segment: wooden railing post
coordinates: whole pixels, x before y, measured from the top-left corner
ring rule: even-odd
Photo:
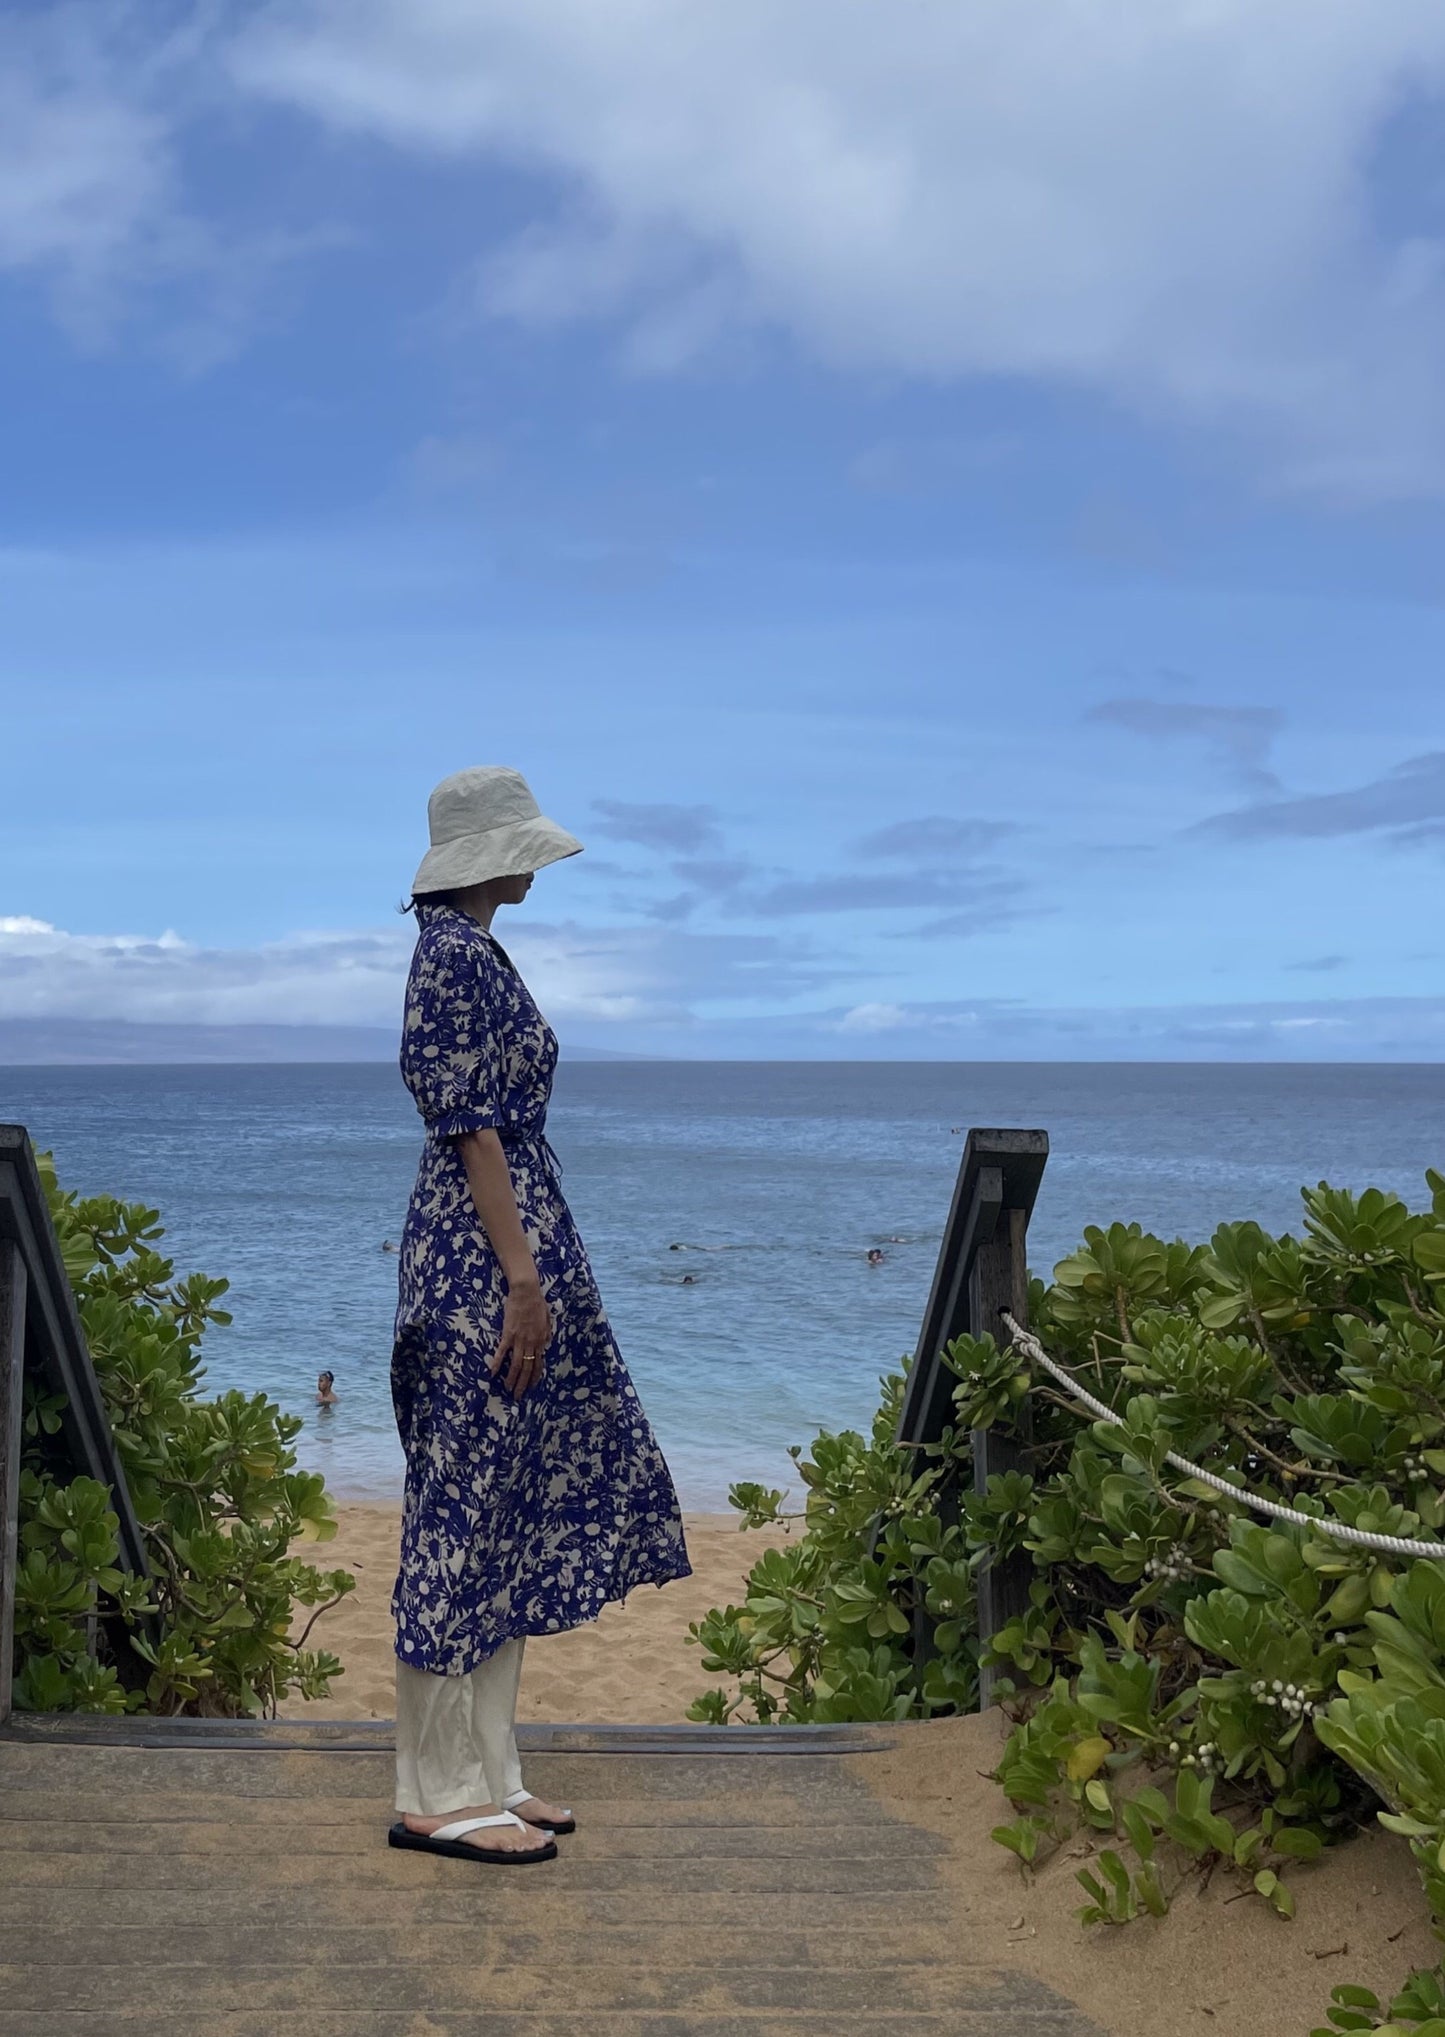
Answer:
[[[18,1556],[18,1519],[23,1407],[23,1367],[28,1274],[17,1243],[0,1237],[0,1725],[8,1719],[12,1708],[15,1597]]]
[[[31,1143],[24,1126],[0,1124],[0,1530],[0,1727],[13,1709],[14,1595],[18,1558],[18,1492],[22,1413],[22,1381],[27,1369],[45,1392],[61,1396],[59,1431],[46,1442],[46,1456],[58,1477],[84,1475],[107,1487],[118,1524],[117,1567],[141,1578],[149,1574],[145,1545],[92,1363]],[[121,1681],[144,1682],[151,1670],[131,1644],[131,1628],[118,1614],[107,1622]],[[154,1637],[154,1615],[141,1615],[139,1624]]]
[[[999,1315],[1007,1307],[1022,1326],[1027,1327],[1028,1276],[1026,1250],[1028,1210],[1006,1207],[992,1238],[979,1250],[971,1272],[970,1315],[979,1336],[989,1329],[1001,1347],[1012,1343],[1012,1335]],[[976,1596],[979,1637],[986,1640],[1027,1609],[1034,1567],[1026,1550],[1002,1558],[988,1557],[977,1573]],[[974,1490],[983,1493],[991,1476],[1026,1467],[1026,1448],[1032,1439],[1031,1415],[1027,1397],[1012,1424],[971,1431]],[[998,1673],[985,1665],[980,1671],[980,1709],[988,1708]]]
[[[937,1442],[950,1422],[955,1379],[940,1355],[960,1334],[991,1335],[1003,1346],[1012,1340],[999,1312],[1007,1306],[1022,1325],[1027,1323],[1027,1228],[1048,1155],[1048,1138],[1044,1130],[971,1129],[968,1134],[918,1344],[905,1387],[897,1432],[899,1444],[917,1447]],[[1027,1606],[1032,1565],[1023,1555],[982,1565],[977,1590],[979,1633],[985,1641]],[[1027,1406],[1015,1426],[972,1433],[974,1487],[982,1492],[990,1476],[1023,1464],[1029,1439]],[[914,1618],[914,1661],[921,1666],[932,1651],[932,1623],[921,1609]],[[939,1512],[946,1521],[957,1519],[958,1495],[944,1488],[939,1497]],[[980,1705],[991,1702],[994,1674],[985,1671],[980,1680]]]

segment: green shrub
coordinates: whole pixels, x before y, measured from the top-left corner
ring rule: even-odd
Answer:
[[[1427,1212],[1378,1191],[1305,1190],[1302,1235],[1274,1238],[1252,1223],[1222,1225],[1206,1246],[1162,1241],[1129,1224],[1090,1229],[1048,1284],[1031,1281],[1030,1320],[1045,1347],[1122,1420],[1097,1422],[1048,1377],[990,1337],[957,1339],[945,1355],[955,1377],[953,1424],[935,1448],[905,1451],[893,1441],[903,1375],[887,1376],[872,1436],[820,1436],[797,1461],[807,1491],[802,1515],[784,1515],[781,1494],[737,1486],[730,1497],[747,1522],[801,1520],[800,1540],[754,1567],[742,1605],[718,1609],[692,1628],[708,1671],[731,1679],[693,1704],[695,1719],[919,1718],[974,1706],[980,1660],[992,1667],[1013,1727],[997,1776],[1020,1816],[993,1835],[1029,1867],[1083,1823],[1102,1844],[1094,1867],[1081,1871],[1085,1921],[1118,1923],[1167,1908],[1173,1883],[1192,1867],[1223,1868],[1282,1916],[1294,1910],[1285,1872],[1376,1814],[1411,1842],[1445,1936],[1445,1563],[1341,1543],[1325,1523],[1445,1544],[1445,1180],[1432,1171]],[[1035,1571],[1027,1612],[981,1644],[972,1582],[985,1555],[1027,1550]],[[1027,1399],[1033,1427],[1028,1466],[972,1491],[971,1431],[1010,1422]],[[1319,1527],[1269,1521],[1166,1462],[1171,1451],[1310,1517]],[[1445,1978],[1426,1973],[1390,2008],[1399,2025],[1445,2037]],[[1339,1999],[1330,2012],[1338,2029],[1376,2027],[1380,2005]]]
[[[151,1577],[137,1580],[118,1569],[118,1522],[106,1487],[89,1478],[66,1478],[55,1457],[63,1403],[27,1380],[24,1405],[15,1637],[17,1708],[238,1716],[269,1713],[289,1692],[319,1698],[342,1667],[335,1657],[289,1640],[295,1605],[323,1610],[355,1587],[345,1571],[321,1572],[289,1554],[294,1542],[329,1540],[336,1528],[321,1476],[296,1470],[292,1443],[302,1424],[259,1394],[199,1399],[201,1338],[207,1324],[230,1319],[217,1305],[228,1283],[195,1274],[181,1281],[154,1247],[163,1234],[156,1211],[106,1198],[84,1200],[59,1191],[48,1155],[39,1162],[66,1266],[150,1562]],[[116,1632],[125,1630],[150,1673],[138,1675]]]

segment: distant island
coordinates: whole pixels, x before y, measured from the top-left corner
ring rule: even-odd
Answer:
[[[0,1066],[248,1063],[390,1062],[398,1056],[398,1029],[380,1027],[267,1024],[244,1025],[196,1025],[62,1018],[0,1019]],[[569,1060],[631,1061],[651,1058],[567,1043],[563,1050]]]

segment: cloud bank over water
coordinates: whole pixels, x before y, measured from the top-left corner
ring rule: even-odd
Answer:
[[[818,1000],[829,971],[797,968],[793,1010],[752,1011],[757,941],[709,942],[663,930],[590,930],[520,921],[506,928],[506,943],[567,1050],[661,1057],[994,1060],[1431,1060],[1445,1037],[1445,996],[1116,1007],[1044,1007],[1022,998],[840,1004]],[[387,1059],[394,1053],[410,929],[303,935],[252,949],[205,948],[168,933],[159,937],[72,935],[30,918],[0,919],[0,1061]]]

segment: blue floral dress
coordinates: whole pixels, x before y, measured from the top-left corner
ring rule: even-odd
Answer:
[[[478,922],[451,907],[424,904],[407,990],[401,1068],[426,1125],[425,1143],[401,1241],[398,1304],[392,1362],[393,1403],[406,1461],[401,1563],[393,1600],[398,1658],[433,1673],[464,1674],[510,1639],[574,1628],[641,1583],[661,1584],[691,1574],[673,1483],[616,1345],[543,1128],[558,1053],[556,1038],[501,946]],[[498,1130],[554,1327],[541,1378],[516,1401],[492,1373],[508,1286],[473,1203],[457,1138],[485,1126]]]

